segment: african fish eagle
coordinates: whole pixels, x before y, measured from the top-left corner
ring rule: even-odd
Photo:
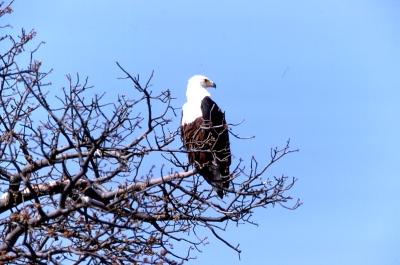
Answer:
[[[195,167],[200,175],[204,177],[207,182],[214,187],[219,197],[223,198],[225,190],[229,188],[229,167],[231,163],[231,156],[229,138],[228,126],[225,119],[225,114],[211,98],[208,88],[216,88],[216,84],[211,80],[204,76],[200,75],[195,75],[188,80],[186,95],[187,101],[182,108],[181,134],[183,143],[188,152],[189,163]]]

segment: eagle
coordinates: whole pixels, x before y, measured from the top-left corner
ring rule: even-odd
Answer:
[[[182,108],[181,133],[183,144],[187,151],[189,163],[195,167],[197,171],[215,190],[220,198],[223,198],[225,190],[229,188],[230,174],[229,167],[231,163],[231,156],[228,127],[225,118],[225,114],[211,98],[211,93],[207,90],[210,88],[216,88],[216,84],[204,75],[194,75],[188,80],[186,93],[187,101]]]

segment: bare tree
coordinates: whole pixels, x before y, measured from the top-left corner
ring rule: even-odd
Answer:
[[[30,47],[35,31],[26,32],[22,30],[16,37],[6,33],[0,37],[0,95],[0,263],[25,264],[122,264],[132,263],[165,264],[177,264],[192,258],[192,250],[197,249],[206,242],[205,234],[208,230],[217,238],[239,253],[239,248],[223,238],[222,234],[228,223],[242,224],[255,222],[252,217],[253,209],[278,204],[293,210],[299,206],[299,201],[289,202],[292,198],[287,194],[295,182],[294,178],[280,177],[263,177],[270,166],[294,150],[290,149],[289,143],[282,148],[271,149],[270,160],[260,163],[254,158],[247,162],[238,160],[231,173],[232,184],[223,200],[219,199],[208,184],[187,165],[186,152],[182,147],[179,136],[179,129],[171,126],[173,120],[178,119],[170,90],[150,90],[151,76],[143,82],[118,64],[124,77],[132,86],[132,97],[120,96],[113,102],[104,102],[104,95],[92,96],[87,79],[67,76],[68,86],[61,89],[57,96],[49,96],[51,84],[47,81],[50,71],[43,71],[40,62],[33,59],[38,46]],[[0,3],[0,18],[12,11],[10,3]],[[27,66],[22,65],[27,57]],[[4,33],[8,27],[3,26]]]

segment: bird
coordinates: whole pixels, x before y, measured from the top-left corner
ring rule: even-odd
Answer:
[[[189,163],[195,167],[197,171],[214,189],[219,197],[222,199],[226,191],[229,187],[230,177],[231,152],[230,147],[228,126],[225,118],[225,114],[215,102],[211,99],[210,88],[216,88],[216,84],[206,76],[202,75],[194,75],[188,80],[186,94],[187,100],[182,107],[181,132],[181,136],[185,149],[187,150]]]

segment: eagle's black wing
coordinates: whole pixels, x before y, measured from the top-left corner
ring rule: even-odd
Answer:
[[[231,163],[231,155],[230,148],[228,127],[225,119],[225,115],[216,103],[209,97],[205,97],[202,101],[201,108],[204,122],[203,127],[207,132],[206,134],[207,136],[206,138],[209,143],[208,145],[213,156],[213,160],[214,164],[213,167],[217,165],[217,170],[220,172],[218,177],[216,173],[214,176],[220,178],[219,182],[223,181],[222,187],[227,188],[230,186],[228,181],[230,172],[229,171],[229,167]],[[223,191],[221,189],[218,193],[221,198],[223,195]]]

